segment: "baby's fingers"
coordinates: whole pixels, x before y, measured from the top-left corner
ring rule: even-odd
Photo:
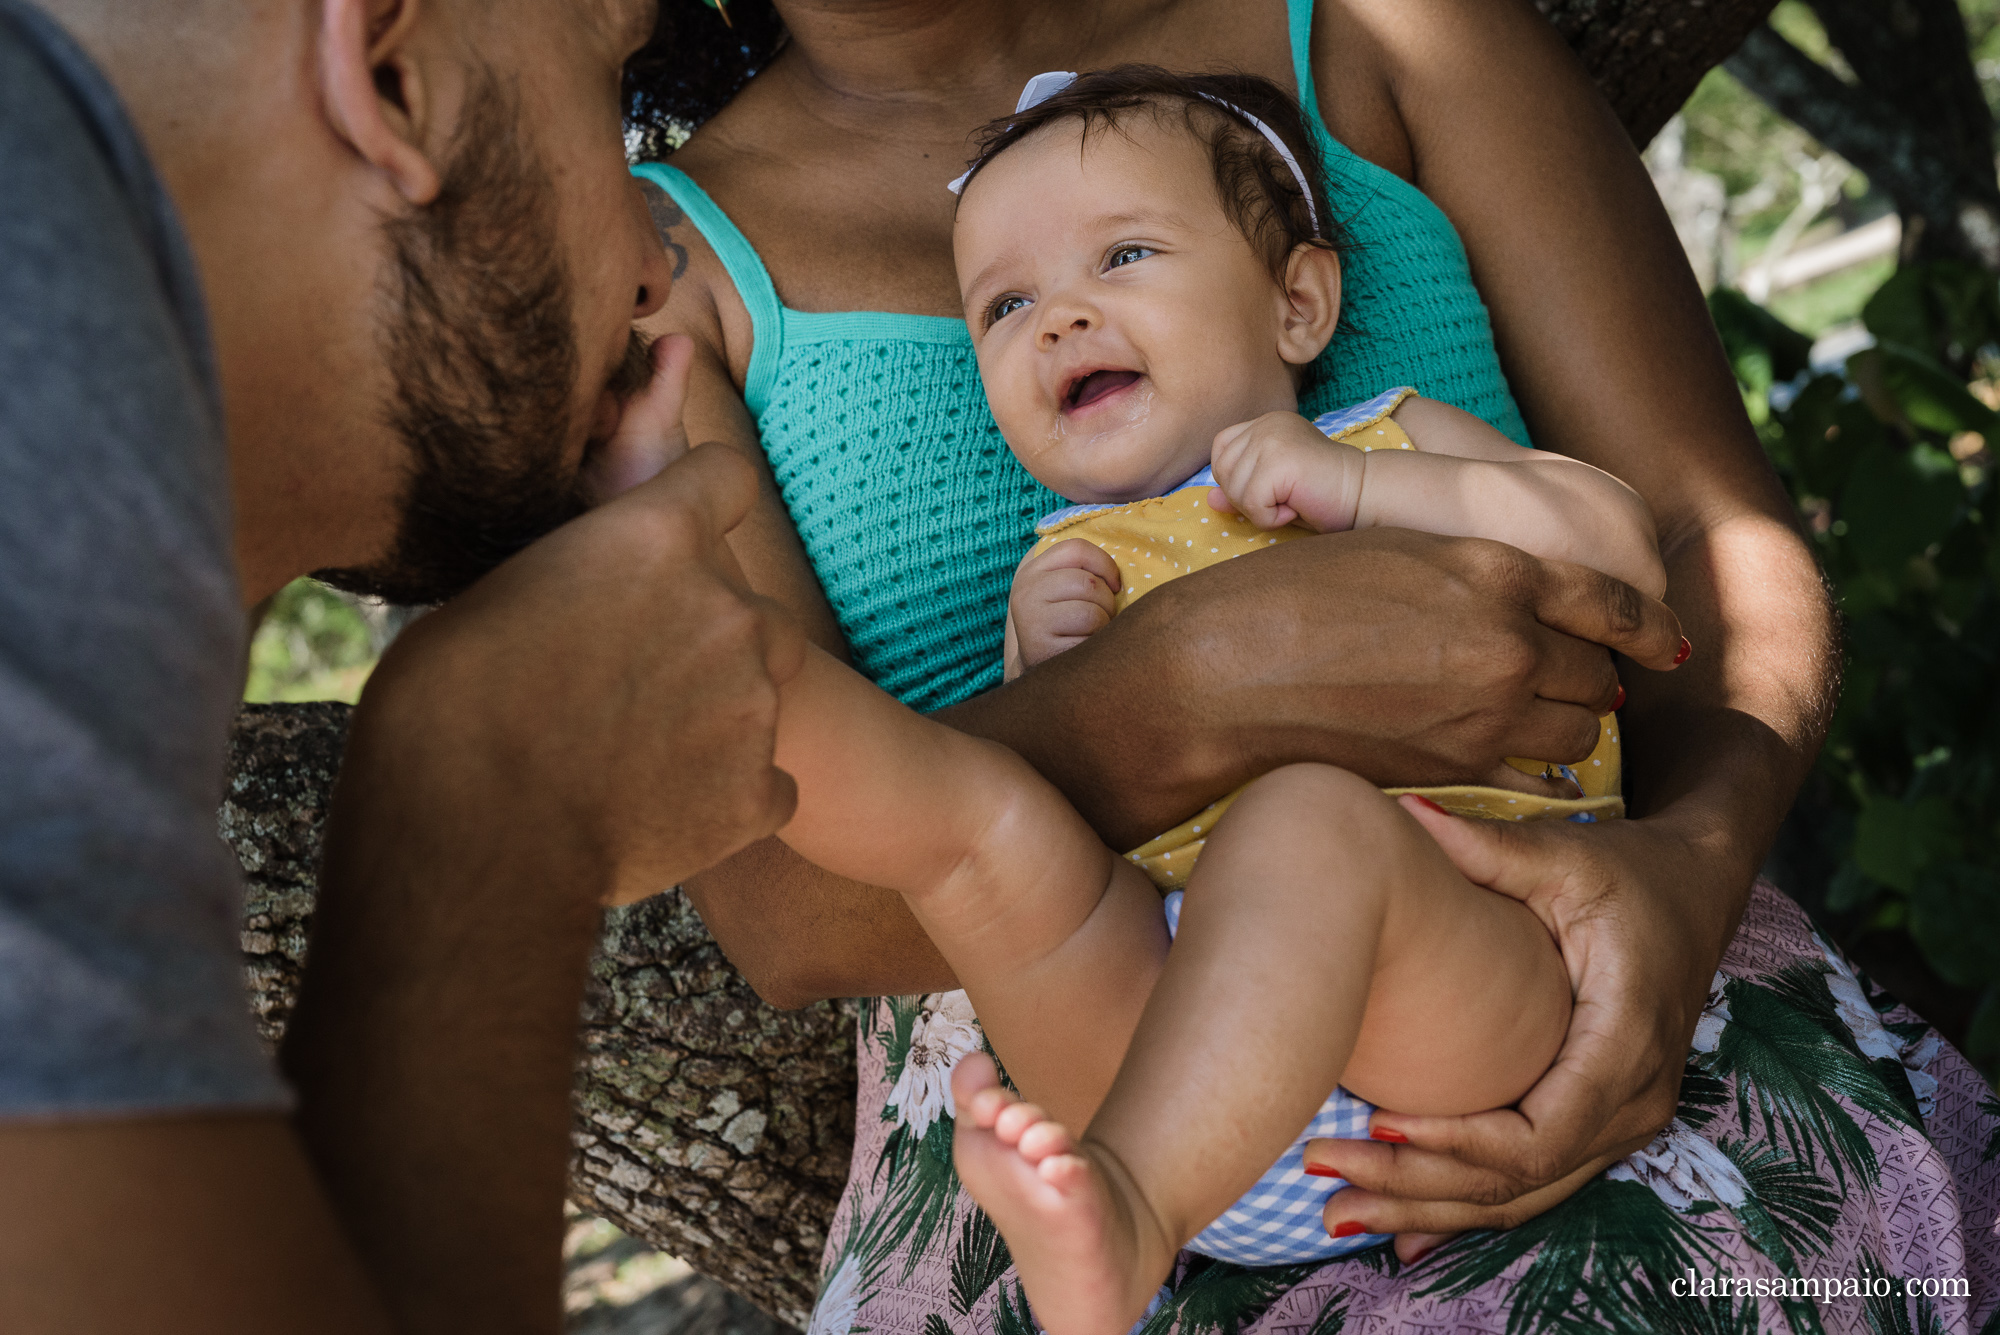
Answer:
[[[1040,604],[1055,605],[1074,603],[1087,604],[1102,611],[1107,618],[1116,611],[1116,595],[1112,588],[1094,572],[1077,569],[1064,569],[1045,572],[1036,579],[1031,591],[1031,602]]]
[[[1030,568],[1039,579],[1045,577],[1051,572],[1068,570],[1086,573],[1096,577],[1108,589],[1115,592],[1121,587],[1121,577],[1115,561],[1099,546],[1085,539],[1069,539],[1053,545],[1030,563]]]

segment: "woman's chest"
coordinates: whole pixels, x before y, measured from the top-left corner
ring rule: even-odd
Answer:
[[[950,317],[963,314],[951,247],[955,199],[947,188],[973,154],[975,128],[1010,111],[1025,79],[1048,68],[1090,69],[1137,61],[1178,69],[1248,71],[1294,89],[1287,5],[1283,0],[1180,0],[1140,23],[1078,25],[1075,45],[1046,44],[1013,58],[952,105],[856,125],[810,115],[811,102],[778,85],[788,75],[781,63],[768,72],[716,122],[721,133],[705,145],[699,136],[679,157],[736,221],[759,253],[785,306],[808,312],[882,310]]]

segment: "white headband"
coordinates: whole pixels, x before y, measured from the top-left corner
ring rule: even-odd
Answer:
[[[1245,121],[1267,141],[1291,171],[1303,195],[1314,235],[1319,235],[1319,223],[1312,189],[1297,159],[1278,134],[1262,121],[1231,103],[1203,92],[1203,98]],[[1036,105],[1066,88],[1078,77],[1075,72],[1051,71],[1033,76],[1025,85],[1014,110],[1018,114]],[[949,183],[947,188],[954,194],[960,194],[972,172],[968,171]]]

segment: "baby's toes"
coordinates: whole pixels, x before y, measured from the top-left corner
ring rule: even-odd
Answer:
[[[1026,1128],[1021,1135],[1016,1148],[1029,1163],[1036,1164],[1052,1156],[1072,1155],[1077,1147],[1065,1125],[1051,1120],[1042,1120]]]
[[[1038,1177],[1065,1197],[1073,1196],[1090,1185],[1091,1165],[1082,1155],[1074,1153],[1053,1153],[1034,1164]]]
[[[1002,1142],[1011,1146],[1017,1146],[1023,1134],[1033,1127],[1047,1120],[1047,1113],[1037,1105],[1023,1102],[1014,1102],[1002,1110],[994,1122],[993,1131]]]
[[[970,1120],[973,1125],[981,1129],[991,1129],[1001,1112],[1018,1099],[999,1084],[997,1069],[991,1059],[982,1053],[973,1053],[964,1058],[953,1072],[951,1079],[954,1106],[959,1116]]]

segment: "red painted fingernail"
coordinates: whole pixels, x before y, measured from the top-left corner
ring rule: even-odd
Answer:
[[[1615,712],[1622,707],[1626,699],[1626,689],[1620,684],[1611,707],[1612,712]]]
[[[1442,815],[1450,815],[1448,811],[1438,803],[1427,797],[1417,794],[1405,794],[1424,807]]]
[[[1692,650],[1691,642],[1683,635],[1680,642],[1680,646],[1676,656],[1673,661],[1675,666],[1682,664],[1691,656]]]
[[[1373,1140],[1401,1144],[1408,1144],[1408,1137],[1403,1133],[1392,1128],[1384,1127],[1371,1127],[1369,1135]]]
[[[1326,1165],[1308,1163],[1303,1166],[1303,1171],[1308,1175],[1320,1177],[1336,1177],[1340,1175],[1337,1169]]]
[[[1331,1231],[1331,1237],[1338,1239],[1355,1236],[1363,1233],[1365,1229],[1361,1223],[1352,1221],[1346,1221],[1335,1226]]]

